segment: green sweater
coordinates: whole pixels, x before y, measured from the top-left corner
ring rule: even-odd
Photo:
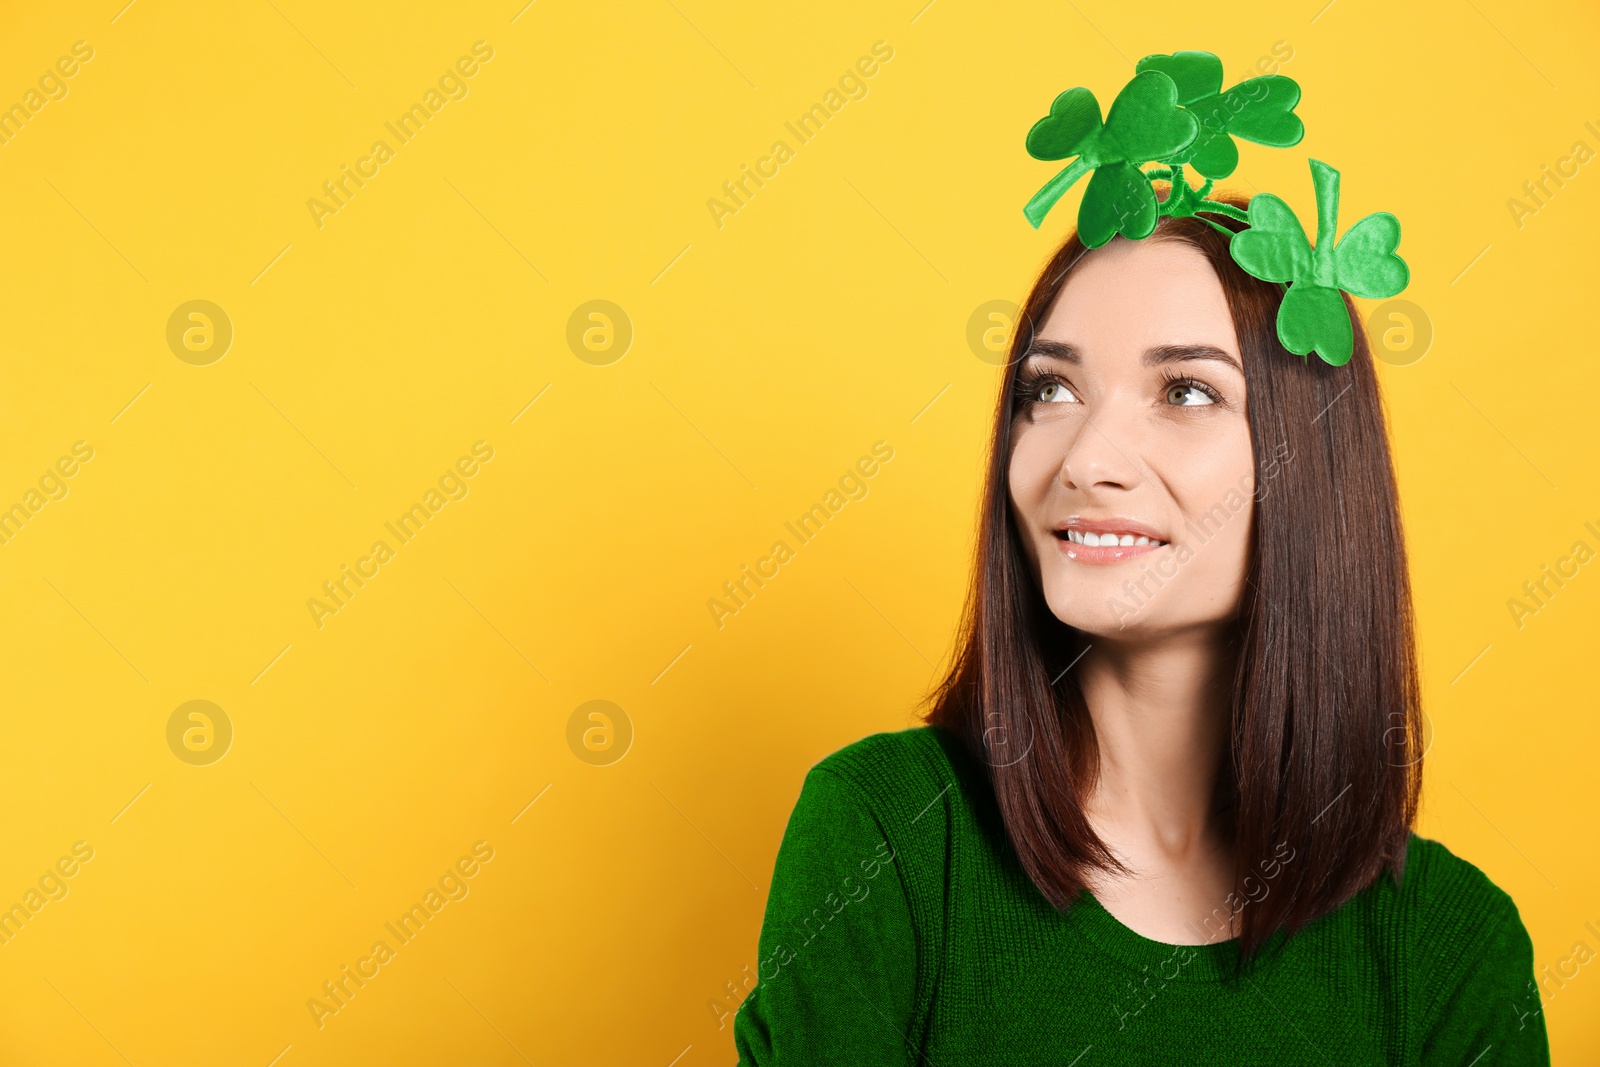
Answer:
[[[1238,942],[1174,946],[1146,938],[1123,925],[1087,892],[1065,913],[1057,912],[1030,881],[1008,843],[980,766],[940,727],[922,726],[871,735],[830,754],[809,770],[781,841],[759,941],[757,983],[735,1013],[733,1036],[742,1067],[817,1065],[1078,1065],[1154,1063],[1181,1065],[1431,1065],[1502,1067],[1550,1064],[1546,1030],[1533,977],[1533,946],[1513,900],[1475,867],[1437,842],[1412,835],[1401,889],[1387,872],[1344,906],[1307,927],[1238,981],[1228,978]]]

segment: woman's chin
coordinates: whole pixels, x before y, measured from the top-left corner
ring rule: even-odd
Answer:
[[[1060,622],[1092,638],[1125,638],[1156,632],[1162,628],[1160,613],[1152,610],[1123,609],[1114,603],[1088,603],[1080,594],[1064,603],[1048,599],[1052,613]]]

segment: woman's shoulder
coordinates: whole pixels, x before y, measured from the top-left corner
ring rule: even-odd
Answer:
[[[1406,860],[1398,885],[1386,872],[1381,905],[1368,915],[1402,957],[1409,1017],[1415,1021],[1424,1062],[1467,1062],[1490,1046],[1500,1046],[1495,1055],[1510,1057],[1502,1062],[1549,1064],[1548,1049],[1538,995],[1534,986],[1534,952],[1532,940],[1513,897],[1477,865],[1437,840],[1410,834]]]
[[[1406,860],[1399,883],[1392,890],[1403,909],[1414,914],[1417,922],[1433,928],[1458,926],[1482,931],[1486,922],[1500,922],[1510,919],[1520,920],[1515,902],[1508,893],[1475,864],[1454,852],[1442,842],[1413,833],[1409,836]]]
[[[838,748],[813,764],[811,775],[821,774],[847,782],[880,819],[904,826],[921,822],[933,804],[968,797],[982,785],[982,775],[959,741],[945,729],[935,724],[921,724],[897,730],[875,732]]]
[[[1438,840],[1413,833],[1409,834],[1406,860],[1398,882],[1387,870],[1365,895],[1368,906],[1358,909],[1359,920],[1412,974],[1411,984],[1426,1017],[1440,1010],[1468,984],[1494,985],[1508,998],[1517,994],[1532,972],[1532,942],[1518,908],[1510,894],[1477,865]]]
[[[1404,861],[1398,872],[1386,866],[1376,879],[1328,918],[1329,922],[1365,939],[1385,953],[1418,963],[1452,958],[1464,960],[1483,950],[1486,941],[1527,938],[1520,914],[1510,894],[1478,866],[1439,840],[1409,832]]]
[[[844,745],[827,754],[815,764],[833,772],[866,780],[879,779],[901,780],[946,770],[949,764],[940,738],[941,728],[930,724],[920,724],[901,729],[875,732]]]
[[[929,1016],[944,944],[948,867],[944,862],[955,775],[937,728],[924,725],[869,734],[826,754],[808,768],[776,857],[760,938],[759,984],[740,1006],[734,1030],[743,1063],[834,1062],[845,1047],[856,1063],[904,1062],[906,1041],[919,1048]]]
[[[954,735],[939,724],[924,724],[873,733],[835,749],[814,763],[805,777],[793,818],[813,827],[830,823],[846,810],[858,818],[868,818],[894,847],[905,846],[914,854],[945,855],[953,838],[970,839],[997,831],[991,788],[981,765]]]

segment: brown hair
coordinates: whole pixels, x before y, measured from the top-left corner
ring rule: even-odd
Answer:
[[[1232,259],[1228,240],[1245,224],[1214,214],[1216,220],[1163,216],[1151,239],[1187,242],[1208,256],[1226,295],[1243,357],[1256,481],[1253,534],[1245,586],[1232,640],[1237,656],[1229,751],[1218,777],[1217,797],[1232,807],[1230,823],[1236,848],[1235,891],[1243,902],[1237,958],[1242,967],[1280,930],[1286,938],[1370,885],[1387,869],[1400,880],[1420,790],[1422,725],[1406,555],[1382,404],[1369,344],[1353,301],[1345,295],[1355,337],[1353,358],[1340,368],[1286,351],[1274,326],[1284,287],[1248,276]],[[924,700],[925,720],[952,733],[983,767],[1012,845],[1031,880],[1057,909],[1068,909],[1093,869],[1124,870],[1087,821],[1083,807],[1098,771],[1097,742],[1073,666],[1090,641],[1051,615],[1023,551],[1007,491],[1016,375],[1033,333],[1087,249],[1073,232],[1053,255],[1028,294],[1011,345],[995,413],[972,573],[950,670]],[[1245,208],[1249,199],[1213,193],[1211,197]]]

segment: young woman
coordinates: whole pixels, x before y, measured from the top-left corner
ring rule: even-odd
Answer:
[[[741,1065],[1256,1064],[1544,1065],[1550,1062],[1529,937],[1510,896],[1440,843],[1413,834],[1424,745],[1406,559],[1382,406],[1369,347],[1351,299],[1354,357],[1340,368],[1286,352],[1273,328],[1283,288],[1247,275],[1230,256],[1227,236],[1202,219],[1164,216],[1151,237],[1086,249],[1075,233],[1058,250],[1028,295],[995,412],[976,563],[952,669],[927,702],[926,725],[869,736],[825,757],[807,774],[780,848],[760,939],[758,980],[733,1025]]]

